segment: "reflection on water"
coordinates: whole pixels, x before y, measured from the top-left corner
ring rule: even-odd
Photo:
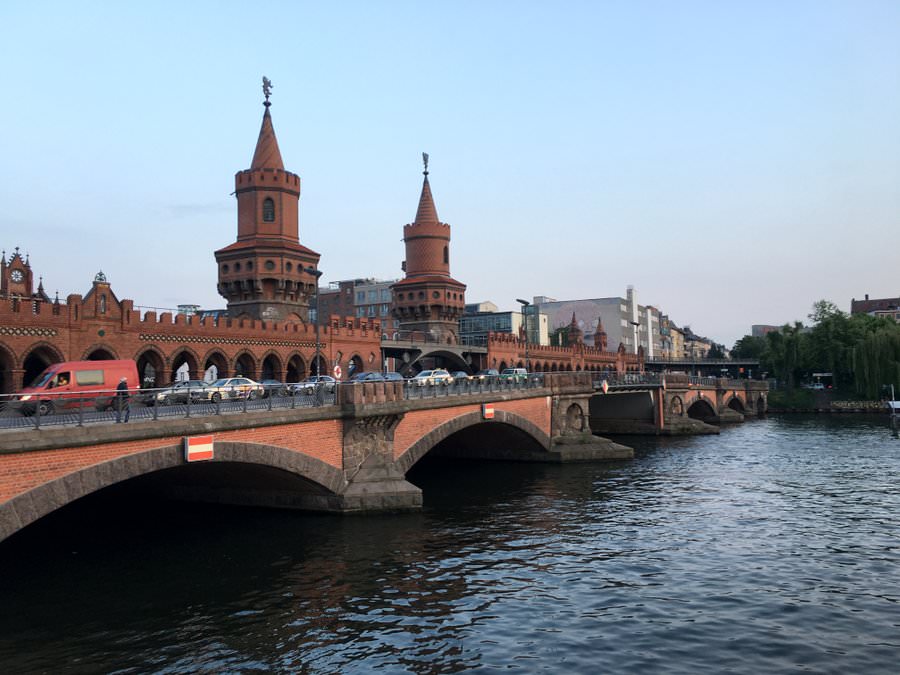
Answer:
[[[417,468],[411,478],[425,490],[426,507],[421,513],[370,517],[338,517],[258,510],[132,503],[122,496],[92,500],[60,513],[0,545],[0,668],[5,672],[366,672],[549,671],[564,672],[896,672],[900,657],[899,445],[882,418],[840,417],[785,418],[748,423],[715,437],[626,440],[638,448],[635,462],[560,466],[434,462]]]

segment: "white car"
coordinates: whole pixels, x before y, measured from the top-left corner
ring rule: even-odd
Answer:
[[[222,400],[237,400],[246,398],[252,400],[263,397],[264,389],[259,383],[244,377],[232,377],[219,379],[192,393],[192,400],[208,400],[214,402]]]
[[[409,381],[416,386],[432,386],[441,385],[446,386],[452,384],[453,378],[446,369],[435,369],[422,371]]]
[[[337,380],[329,375],[308,376],[304,381],[289,385],[289,390],[292,394],[309,395],[314,394],[317,386],[322,387],[326,393],[330,393],[334,392]]]

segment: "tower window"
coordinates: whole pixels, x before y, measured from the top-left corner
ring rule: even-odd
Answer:
[[[269,198],[266,198],[263,203],[263,210],[262,210],[264,222],[274,222],[275,218],[275,207],[273,199]],[[446,256],[446,249],[445,251],[445,258]]]
[[[99,309],[100,313],[106,313],[107,309],[107,299],[105,294],[100,294]]]
[[[449,249],[446,245],[443,249],[443,260],[444,264],[449,264]]]

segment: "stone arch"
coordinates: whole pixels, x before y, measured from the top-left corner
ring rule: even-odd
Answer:
[[[310,367],[310,374],[315,375],[330,375],[330,368],[329,368],[324,354],[320,353],[317,360],[314,354]]]
[[[744,403],[738,396],[734,395],[727,401],[727,407],[739,413],[744,414],[746,410]]]
[[[281,358],[279,354],[272,349],[263,356],[260,377],[261,379],[282,380],[284,371]]]
[[[432,449],[442,441],[459,432],[469,428],[484,424],[512,427],[531,439],[545,451],[549,449],[552,440],[547,434],[529,420],[521,416],[506,411],[496,410],[494,414],[494,419],[489,421],[484,420],[480,411],[470,412],[454,418],[436,427],[410,446],[396,461],[402,472],[405,473]]]
[[[307,374],[307,366],[305,361],[299,353],[295,352],[290,355],[290,356],[287,362],[285,381],[291,383],[298,382],[306,378]]]
[[[584,411],[580,405],[576,403],[572,403],[566,411],[566,430],[571,431],[580,432],[585,430],[585,416]]]
[[[255,380],[258,379],[257,374],[257,361],[251,352],[243,350],[236,355],[232,361],[232,365],[231,372],[236,376],[241,376]]]
[[[578,372],[582,371],[582,367],[579,363],[576,368],[576,372]]]
[[[55,363],[59,363],[65,360],[64,356],[57,347],[47,342],[42,341],[32,345],[24,352],[24,356],[22,357],[23,381],[16,386],[20,388],[28,385],[49,366]]]
[[[502,360],[498,369],[502,372],[504,370],[508,368],[507,363],[505,360],[503,362]]]
[[[13,379],[13,372],[15,368],[15,356],[12,351],[7,348],[4,344],[0,343],[0,394],[12,393],[16,389]]]
[[[84,353],[81,360],[118,360],[119,357],[113,348],[103,343],[97,343],[88,348]]]
[[[703,421],[709,420],[717,417],[716,411],[712,404],[701,395],[687,408],[687,416],[696,419]]]
[[[183,366],[187,365],[187,378],[181,379],[199,379],[199,359],[196,353],[190,348],[186,346],[180,346],[167,360],[170,370],[169,382],[175,382],[178,378],[178,372]]]
[[[680,417],[684,415],[684,404],[682,399],[678,396],[673,396],[670,402],[668,411],[670,415]]]
[[[200,468],[204,465],[249,464],[283,471],[305,480],[317,488],[320,493],[316,500],[323,505],[322,510],[329,510],[329,503],[336,505],[346,487],[346,482],[340,470],[312,457],[281,447],[250,443],[216,441],[215,446],[215,460],[187,466],[184,457],[184,450],[181,444],[163,446],[123,456],[78,470],[19,494],[0,505],[0,541],[54,511],[94,492],[130,479],[170,469],[189,469]]]
[[[202,362],[202,376],[200,379],[211,381],[228,376],[228,359],[221,350],[215,348],[208,351],[204,356]]]
[[[154,346],[149,346],[136,354],[134,358],[137,366],[139,385],[146,388],[161,387],[168,383],[163,381],[165,376],[165,364],[163,354]]]

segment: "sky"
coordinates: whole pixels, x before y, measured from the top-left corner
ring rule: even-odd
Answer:
[[[27,251],[49,294],[87,293],[95,273],[102,268],[117,295],[141,306],[171,308],[182,302],[220,308],[213,252],[237,238],[234,174],[249,167],[263,114],[261,77],[272,80],[272,115],[285,167],[301,176],[300,242],[320,253],[324,283],[358,277],[401,278],[402,226],[414,219],[422,182],[421,152],[430,153],[430,180],[439,217],[452,226],[451,273],[467,286],[467,302],[492,301],[503,309],[518,309],[515,299],[543,295],[561,300],[621,296],[633,284],[640,303],[654,305],[676,322],[729,347],[755,325],[805,320],[815,300],[828,299],[847,312],[851,298],[900,296],[900,3],[895,0],[539,2],[270,2],[260,4],[230,2],[150,3],[0,3],[0,53],[4,67],[0,113],[0,248]]]

